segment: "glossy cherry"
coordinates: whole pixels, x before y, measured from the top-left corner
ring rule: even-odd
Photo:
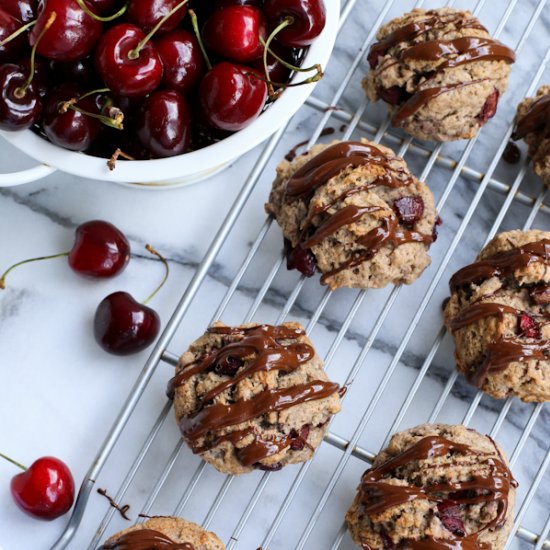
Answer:
[[[83,58],[89,54],[97,43],[102,31],[102,23],[92,18],[80,8],[76,0],[42,0],[37,21],[30,34],[30,44],[34,46],[53,12],[56,16],[55,20],[49,29],[44,34],[37,48],[37,52],[42,56],[52,60],[71,61]]]
[[[181,154],[186,151],[189,145],[191,130],[191,110],[182,94],[174,90],[163,90],[154,92],[144,101],[136,126],[137,133],[141,142],[151,153],[155,157],[167,157]]]
[[[119,0],[85,0],[86,4],[92,13],[96,14],[100,16],[108,16],[116,12],[121,8],[123,3]]]
[[[42,103],[35,87],[32,83],[25,88],[28,74],[21,66],[13,64],[0,65],[0,129],[10,131],[27,129],[33,125],[39,118],[42,108]]]
[[[37,58],[36,57],[34,64],[34,74],[32,82],[34,87],[41,99],[44,99],[51,87],[51,76],[47,61]],[[31,62],[30,58],[24,58],[19,63],[23,68],[25,74],[29,74],[31,67]]]
[[[264,49],[260,39],[267,39],[265,16],[261,10],[253,6],[237,5],[217,9],[208,19],[205,24],[202,33],[205,44],[209,50],[227,59],[240,63],[248,63],[262,56]]]
[[[117,355],[128,355],[141,351],[150,345],[158,335],[160,328],[160,319],[157,313],[149,307],[138,302],[127,292],[117,291],[104,298],[97,308],[94,319],[94,333],[96,341],[105,351]]]
[[[128,7],[127,16],[127,20],[139,27],[146,32],[151,31],[161,20],[180,4],[182,0],[131,0]],[[174,30],[180,23],[183,19],[187,10],[187,6],[183,6],[167,19],[158,29],[158,33],[165,33]]]
[[[71,472],[65,463],[55,457],[43,457],[36,460],[31,466],[12,478],[10,486],[12,497],[19,508],[32,517],[47,520],[52,520],[61,516],[69,511],[74,501],[74,482]]]
[[[191,32],[183,29],[177,29],[160,37],[153,42],[162,61],[164,69],[162,81],[165,87],[177,90],[185,94],[193,92],[198,86],[206,70],[206,65],[197,40]]]
[[[130,256],[130,245],[124,234],[111,223],[101,220],[94,220],[82,224],[77,227],[75,234],[75,242],[68,256],[68,261],[71,268],[77,273],[84,276],[94,278],[109,278],[121,273],[127,266]]]
[[[299,48],[309,46],[320,35],[324,28],[326,23],[326,10],[323,0],[265,0],[263,8],[267,16],[273,27],[277,26],[287,18],[292,18],[292,23],[283,29],[277,36],[277,40],[285,46]]]
[[[11,61],[19,56],[25,51],[26,39],[25,34],[22,34],[0,46],[0,61]],[[0,7],[0,42],[3,41],[22,27],[22,23],[15,17]]]
[[[151,42],[146,43],[134,59],[133,53],[146,35],[139,27],[126,23],[121,23],[110,28],[101,38],[95,54],[95,65],[99,74],[107,86],[114,92],[120,95],[134,97],[144,96],[155,90],[161,82],[163,72],[161,59]]]
[[[16,18],[23,23],[27,23],[35,19],[37,8],[37,0],[2,0],[2,10],[3,10]]]
[[[77,83],[82,85],[84,89],[92,89],[100,86],[100,81],[95,71],[94,65],[92,56],[66,63],[54,61],[50,62],[49,67],[54,77],[54,82],[64,82]]]
[[[280,83],[282,84],[288,82],[291,73],[291,69],[282,63],[275,57],[268,52],[267,59],[267,73],[270,81],[276,83]],[[285,61],[289,64],[298,67],[300,54],[298,49],[285,48],[276,42],[271,44],[270,48],[277,56]],[[263,58],[262,57],[251,64],[262,76],[265,72]]]
[[[81,95],[78,86],[74,84],[65,84],[51,91],[44,106],[43,129],[52,143],[73,151],[86,151],[99,134],[101,122],[97,119],[84,114],[81,110],[99,115],[100,111],[97,95],[88,96],[75,104],[79,111],[69,107],[61,113],[60,109],[64,102],[77,98]]]
[[[245,127],[260,114],[267,98],[267,87],[264,81],[255,76],[254,70],[248,67],[227,62],[223,62],[216,65],[206,74],[201,83],[199,91],[200,102],[205,116],[210,124],[217,128],[230,131],[237,131]]]

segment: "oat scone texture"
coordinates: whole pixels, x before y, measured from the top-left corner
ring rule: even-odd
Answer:
[[[147,529],[158,531],[169,538],[176,543],[189,543],[193,545],[195,550],[225,550],[225,546],[219,538],[212,532],[206,531],[198,525],[181,518],[165,516],[166,517],[154,517],[140,524],[137,524],[122,531],[109,538],[106,542],[111,543],[115,542],[123,535],[127,533]]]
[[[359,547],[380,550],[390,548],[407,548],[407,542],[414,540],[427,542],[431,539],[447,540],[452,544],[453,536],[449,528],[464,529],[463,537],[478,534],[478,542],[487,544],[491,550],[502,550],[513,524],[514,513],[515,487],[511,486],[507,501],[507,510],[504,525],[500,528],[486,528],[497,515],[497,503],[493,501],[462,505],[453,510],[453,519],[446,521],[441,519],[443,508],[438,508],[438,502],[426,499],[417,499],[395,506],[374,514],[365,513],[364,498],[373,499],[365,494],[360,483],[355,498],[346,515],[347,526],[353,540]],[[377,467],[408,450],[426,437],[438,436],[471,448],[471,454],[445,455],[423,460],[414,460],[391,472],[383,481],[392,485],[410,487],[414,490],[419,487],[427,487],[442,483],[468,482],[475,476],[492,476],[492,470],[487,458],[499,459],[507,468],[508,462],[499,446],[488,437],[460,425],[425,424],[396,434],[391,439],[389,445],[376,456],[371,468]]]
[[[487,359],[487,345],[510,338],[526,344],[542,344],[550,338],[549,303],[535,303],[532,296],[535,290],[550,284],[550,268],[546,262],[532,262],[531,264],[516,270],[508,277],[496,275],[477,283],[473,283],[452,292],[444,314],[446,325],[454,338],[457,369],[468,378]],[[497,399],[515,396],[526,402],[541,402],[550,400],[550,353],[543,359],[525,359],[511,362],[504,370],[489,373],[481,388],[484,392]],[[524,231],[514,230],[496,235],[479,254],[476,261],[492,258],[499,254],[550,238],[550,232],[536,230]],[[509,313],[487,316],[454,331],[451,326],[454,318],[479,304],[500,304],[514,308],[519,314]],[[537,324],[533,335],[522,333],[521,316],[526,314]]]
[[[257,469],[279,469],[289,464],[300,463],[311,459],[317,447],[321,444],[332,416],[340,411],[340,398],[337,390],[327,397],[296,404],[289,408],[264,414],[238,424],[210,431],[192,443],[196,449],[212,448],[200,452],[200,456],[220,472],[239,475]],[[311,358],[289,373],[274,369],[256,371],[229,387],[214,399],[214,404],[229,405],[253,399],[265,391],[288,389],[317,381],[329,382],[322,360],[316,353]],[[175,412],[178,423],[184,418],[193,416],[202,407],[202,398],[206,393],[231,379],[228,375],[216,373],[212,368],[191,377],[182,385],[176,388],[174,399]],[[243,334],[222,334],[207,332],[193,343],[181,358],[176,374],[183,368],[188,368],[201,362],[206,355],[220,350],[231,344],[242,341]],[[300,436],[299,445],[288,446],[255,464],[244,466],[239,457],[239,451],[254,443],[254,439],[277,441],[294,435]],[[307,345],[314,347],[299,323],[288,322],[281,325],[304,332],[294,340],[278,340],[279,344],[295,346]],[[251,430],[251,435],[234,442],[227,440],[214,444],[219,438],[240,430]],[[245,359],[237,374],[248,367],[256,359],[253,354]],[[251,323],[236,327],[246,329],[259,326]],[[222,322],[216,322],[212,327],[227,327]]]
[[[374,65],[363,80],[363,86],[369,99],[373,101],[390,97],[389,109],[393,114],[396,110],[395,103],[400,104],[413,95],[430,88],[453,87],[428,101],[414,113],[403,120],[400,125],[406,132],[420,139],[438,141],[447,141],[473,138],[485,122],[495,114],[498,100],[505,92],[511,66],[506,60],[482,59],[439,70],[439,65],[459,55],[453,52],[437,60],[407,58],[402,55],[403,51],[417,44],[438,40],[446,41],[463,37],[491,37],[469,11],[462,11],[451,8],[443,8],[435,10],[416,9],[383,25],[377,33],[377,40],[381,41],[391,33],[407,25],[426,21],[436,14],[443,22],[427,32],[393,45],[385,54],[372,61]]]
[[[311,214],[351,190],[355,191],[342,200],[338,200],[325,213],[312,217],[312,227],[317,228],[338,211],[350,205],[361,207],[380,207],[377,211],[365,214],[353,224],[346,225],[311,248],[316,260],[318,270],[325,275],[366,249],[356,241],[381,225],[383,219],[396,214],[393,207],[395,201],[404,197],[417,197],[423,202],[423,214],[413,227],[415,232],[432,236],[437,218],[433,195],[428,187],[411,174],[404,160],[396,155],[390,148],[361,139],[362,143],[375,147],[386,156],[393,176],[405,184],[395,188],[378,185],[367,189],[367,186],[385,175],[386,169],[375,163],[346,168],[316,189],[310,201],[302,199],[287,201],[285,195],[287,183],[294,173],[326,148],[340,142],[315,145],[310,150],[291,161],[283,160],[279,165],[266,208],[267,213],[275,217],[285,236],[294,247],[300,243],[302,229]],[[365,288],[380,288],[390,284],[412,284],[431,263],[427,245],[421,242],[409,242],[398,246],[386,244],[371,257],[358,265],[344,270],[326,279],[326,283],[332,290],[342,287]],[[412,229],[399,222],[399,230]]]

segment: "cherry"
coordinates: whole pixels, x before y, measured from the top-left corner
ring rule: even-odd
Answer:
[[[85,58],[66,63],[55,61],[50,61],[50,69],[54,76],[56,82],[71,82],[80,84],[85,88],[95,87],[99,82],[94,66],[92,57],[87,57]]]
[[[119,0],[85,0],[85,2],[88,7],[92,12],[101,16],[106,16],[121,8],[122,2]]]
[[[267,75],[271,82],[280,83],[284,83],[288,81],[291,73],[291,69],[270,53],[268,51],[267,58]],[[291,65],[298,66],[300,54],[298,49],[286,48],[275,42],[270,47],[270,51],[274,52],[278,57],[286,61]],[[260,59],[253,62],[251,66],[258,70],[259,73],[264,73],[265,69],[263,59]]]
[[[261,41],[266,39],[266,21],[263,12],[256,7],[236,5],[217,9],[206,22],[203,29],[203,36],[205,44],[212,52],[239,63],[247,63],[259,58],[263,53],[263,47]]]
[[[130,22],[136,25],[146,32],[150,32],[157,24],[181,3],[181,0],[131,0],[128,7],[127,18]],[[169,32],[175,29],[183,19],[188,7],[184,6],[167,18],[158,29],[159,34]]]
[[[323,0],[265,0],[263,8],[269,20],[274,26],[278,26],[288,17],[289,24],[276,36],[280,43],[288,47],[297,47],[299,48],[309,46],[321,33],[325,26],[326,20],[326,12]]]
[[[25,471],[16,475],[12,478],[10,486],[12,497],[19,508],[32,517],[47,520],[52,520],[63,515],[69,511],[74,501],[74,482],[71,472],[65,463],[55,457],[43,457],[38,459],[28,468],[0,453],[3,458]]]
[[[28,74],[21,66],[13,64],[5,64],[0,66],[0,129],[12,131],[17,130],[23,130],[32,126],[38,119],[42,109],[42,104],[38,92],[33,84],[28,84]]]
[[[63,61],[71,61],[84,58],[90,53],[98,41],[102,31],[102,23],[89,16],[78,4],[75,0],[45,0],[40,4],[41,9],[36,22],[30,34],[30,44],[33,45],[38,42],[38,38],[42,33],[48,20],[54,12],[57,16],[53,23],[44,34],[37,47],[37,52],[48,59]]]
[[[227,62],[223,62],[216,65],[206,74],[201,83],[199,91],[200,104],[208,121],[212,126],[229,131],[238,131],[246,126],[259,115],[263,108],[267,97],[267,87],[264,81],[257,77],[252,68]]]
[[[213,370],[220,375],[224,375],[233,377],[244,364],[244,363],[241,359],[230,356],[225,356],[216,363]]]
[[[476,117],[482,125],[486,122],[496,114],[498,104],[499,94],[499,90],[495,88],[487,98],[480,112]]]
[[[62,109],[63,103],[80,96],[80,90],[76,84],[65,84],[53,90],[49,95],[45,104],[43,123],[43,129],[52,143],[73,151],[84,151],[88,149],[99,133],[101,125],[99,120],[85,114],[82,110],[98,115],[100,114],[97,95],[87,97],[77,102],[79,111],[74,108]]]
[[[165,267],[165,275],[159,286],[155,290],[143,303],[137,302],[129,293],[120,291],[112,293],[102,300],[96,311],[94,319],[94,333],[96,341],[105,351],[117,355],[128,355],[141,351],[150,345],[156,338],[160,329],[160,319],[157,313],[146,305],[158,292],[167,280],[169,273],[169,266],[167,260],[150,246],[146,245],[147,250],[161,259]]]
[[[405,88],[396,85],[389,88],[378,88],[378,94],[382,100],[391,105],[398,105],[402,103],[412,96],[407,92]]]
[[[23,34],[9,40],[3,44],[1,43],[4,41],[14,33],[20,29],[22,25],[17,18],[6,11],[2,8],[0,8],[0,45],[0,61],[5,61],[12,60],[24,51],[26,43],[25,35]]]
[[[144,101],[137,124],[137,134],[142,144],[156,157],[167,157],[182,154],[189,146],[191,130],[191,111],[185,98],[178,92],[174,90],[165,90],[154,92]]]
[[[2,9],[23,23],[28,23],[36,18],[37,5],[37,0],[2,0]]]
[[[289,270],[296,269],[306,277],[310,277],[314,275],[316,271],[317,264],[315,256],[311,250],[304,248],[299,244],[293,248],[289,240],[285,239],[284,243],[285,253],[287,260],[287,269]]]
[[[437,504],[438,515],[445,528],[454,534],[460,537],[464,537],[466,533],[464,523],[460,515],[461,506],[451,501],[442,501]]]
[[[424,203],[421,197],[415,196],[406,196],[395,200],[393,203],[393,208],[396,213],[400,223],[406,227],[411,228],[421,219],[424,212]]]
[[[97,71],[107,86],[114,92],[120,95],[135,97],[144,96],[155,90],[162,81],[162,63],[158,54],[150,42],[143,42],[147,37],[139,27],[126,23],[121,23],[110,28],[101,38],[95,54],[95,63]]]
[[[178,29],[168,34],[162,36],[155,40],[154,45],[162,61],[164,69],[163,78],[162,82],[166,87],[177,90],[185,94],[193,92],[198,86],[202,77],[206,71],[206,65],[200,49],[200,45],[194,35],[186,30]]]
[[[41,99],[44,99],[50,90],[51,82],[51,74],[47,62],[37,57],[34,62],[34,74],[32,82],[34,87]],[[30,74],[32,61],[28,58],[26,58],[21,60],[19,64],[23,67],[25,74]]]
[[[541,337],[540,327],[533,317],[531,317],[527,312],[523,312],[518,316],[517,329],[521,335],[527,338],[540,339]]]

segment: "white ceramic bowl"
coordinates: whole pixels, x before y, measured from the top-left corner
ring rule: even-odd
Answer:
[[[5,140],[43,164],[30,170],[8,174],[0,174],[0,187],[18,185],[44,177],[57,170],[83,177],[150,188],[163,188],[190,184],[208,178],[273,134],[294,115],[314,89],[314,83],[288,89],[251,124],[244,129],[219,142],[199,150],[175,157],[142,161],[119,161],[114,171],[109,170],[105,159],[69,151],[54,145],[30,131],[16,132],[0,132]],[[327,15],[327,23],[322,33],[310,47],[303,61],[303,68],[319,63],[325,69],[331,54],[337,34],[341,0],[325,0]],[[304,74],[296,74],[294,82],[304,78]]]

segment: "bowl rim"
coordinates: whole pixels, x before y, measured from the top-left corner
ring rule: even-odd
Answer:
[[[170,158],[119,162],[113,172],[108,169],[106,159],[67,150],[53,144],[31,131],[15,132],[0,131],[0,135],[17,148],[36,160],[46,165],[70,174],[86,178],[107,181],[133,183],[146,183],[172,180],[188,176],[195,176],[204,171],[210,171],[213,167],[229,163],[258,145],[274,133],[293,116],[311,94],[316,83],[288,89],[254,121],[250,125],[221,141],[199,150]],[[319,63],[325,69],[331,55],[337,35],[340,10],[340,0],[325,0],[326,14],[326,24],[322,33],[309,48],[303,61],[303,66],[310,66]],[[303,74],[296,74],[292,81],[302,80]]]

